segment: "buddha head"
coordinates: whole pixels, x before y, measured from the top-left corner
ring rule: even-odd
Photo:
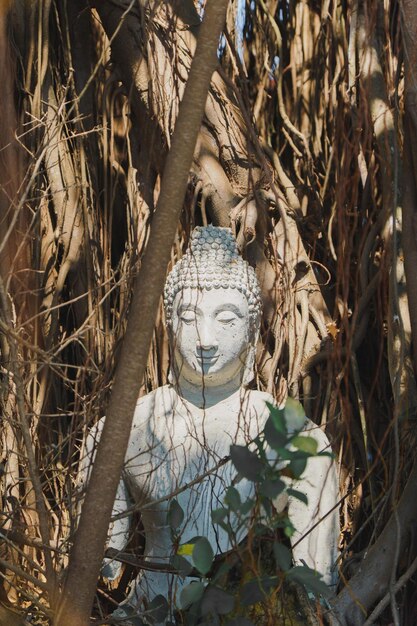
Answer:
[[[177,382],[181,377],[191,384],[199,387],[203,384],[206,388],[220,386],[235,380],[239,386],[246,385],[252,380],[257,340],[259,335],[261,312],[261,302],[259,285],[253,268],[239,255],[235,238],[230,229],[208,226],[194,228],[187,252],[173,268],[167,279],[164,294],[165,311],[170,340],[171,356],[171,382]]]

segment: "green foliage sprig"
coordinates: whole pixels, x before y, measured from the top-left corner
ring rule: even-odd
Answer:
[[[303,433],[306,418],[301,404],[290,398],[283,409],[268,404],[269,416],[262,433],[248,446],[232,445],[230,449],[230,459],[238,472],[234,484],[244,479],[254,483],[254,496],[242,501],[239,492],[233,484],[227,488],[222,507],[212,511],[212,521],[227,533],[231,544],[237,548],[237,537],[259,538],[278,529],[289,539],[295,530],[285,508],[275,506],[278,498],[285,502],[290,496],[308,504],[304,493],[294,488],[294,483],[301,478],[309,458],[313,456],[332,456],[327,452],[317,452],[317,440]],[[305,565],[294,566],[290,549],[275,538],[272,551],[275,564],[275,574],[260,573],[248,580],[242,579],[237,593],[231,593],[225,582],[226,576],[236,563],[236,559],[226,559],[217,567],[214,551],[206,537],[196,537],[191,541],[180,545],[170,563],[184,575],[197,574],[200,578],[183,587],[180,597],[180,606],[186,626],[224,624],[228,626],[253,626],[251,620],[239,614],[246,608],[260,602],[286,581],[294,581],[302,585],[309,592],[318,596],[328,594],[328,588],[315,571]],[[178,540],[177,532],[184,519],[184,513],[176,500],[172,500],[168,516],[174,539]]]

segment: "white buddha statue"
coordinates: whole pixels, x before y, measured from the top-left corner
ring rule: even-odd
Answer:
[[[175,550],[167,516],[171,499],[175,497],[184,512],[184,520],[180,527],[180,543],[186,543],[196,536],[205,536],[217,555],[232,548],[228,534],[212,522],[211,511],[222,506],[225,492],[237,473],[230,461],[216,468],[220,461],[229,454],[231,444],[247,445],[262,431],[269,414],[265,401],[275,403],[269,394],[246,388],[252,379],[261,315],[260,290],[254,270],[239,255],[235,239],[229,229],[209,226],[195,228],[187,251],[168,276],[164,296],[166,319],[170,338],[171,360],[170,383],[139,399],[135,412],[123,478],[120,484],[113,514],[120,514],[131,506],[132,500],[140,511],[145,534],[145,560],[167,566]],[[308,504],[289,499],[289,516],[297,531],[292,538],[294,563],[304,563],[320,572],[328,584],[334,583],[339,530],[338,507],[329,513],[338,500],[337,476],[334,463],[330,457],[313,457],[308,460],[305,472],[295,487],[307,495]],[[180,588],[191,581],[167,572],[142,570],[126,602],[139,609],[143,598],[150,600],[160,593],[173,605],[177,605]],[[109,546],[123,551],[129,536],[129,516],[112,523]],[[320,428],[306,419],[304,431],[318,442],[318,450],[330,450],[328,439]],[[242,501],[254,494],[253,482],[242,480],[235,484]],[[107,561],[102,573],[110,578],[118,573],[118,562]],[[95,439],[100,431],[100,423],[87,442],[87,459],[92,459]],[[122,605],[115,614],[124,615]]]

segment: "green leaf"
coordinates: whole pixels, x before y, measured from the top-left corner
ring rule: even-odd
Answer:
[[[259,602],[265,599],[268,594],[279,582],[277,576],[268,577],[267,575],[262,577],[256,578],[244,584],[240,591],[240,600],[242,606],[248,606]]]
[[[278,450],[278,456],[280,461],[283,460],[292,460],[295,456],[299,454],[299,451],[290,450],[286,448],[281,448],[279,449]]]
[[[224,518],[228,515],[228,511],[225,507],[221,507],[217,509],[213,509],[211,513],[213,523],[214,523],[218,524],[224,520]]]
[[[222,578],[227,575],[230,571],[236,565],[229,561],[225,561],[217,568],[216,566],[216,571],[214,575],[211,579],[211,581],[213,584],[219,581],[222,583]]]
[[[207,574],[211,567],[213,562],[214,554],[213,550],[208,540],[204,537],[200,537],[196,542],[193,549],[192,556],[193,562],[197,570],[203,575]]]
[[[313,438],[308,436],[297,436],[292,439],[291,443],[298,449],[307,453],[310,455],[315,455],[317,452],[318,445],[317,441]]]
[[[277,407],[268,402],[266,402],[268,408],[270,413],[270,417],[276,430],[283,435],[287,435],[288,430],[284,410]]]
[[[299,500],[305,504],[307,505],[308,503],[308,499],[306,495],[302,492],[301,491],[289,488],[287,491],[288,495]]]
[[[281,570],[286,571],[290,569],[292,564],[292,556],[291,552],[288,547],[281,543],[275,541],[273,545],[273,549],[275,560],[278,566]]]
[[[171,556],[170,562],[172,566],[178,571],[180,575],[186,576],[190,574],[193,568],[192,564],[186,559],[182,556],[178,554]]]
[[[296,459],[299,460],[303,459],[306,460],[312,456],[301,450],[284,448],[280,448],[278,452],[279,456],[281,460],[287,460],[291,461]]]
[[[153,620],[158,623],[164,621],[168,614],[169,608],[168,602],[166,598],[162,595],[158,595],[149,603],[148,610]]]
[[[264,433],[266,440],[270,447],[276,450],[285,447],[288,438],[287,433],[283,433],[277,430],[274,423],[273,419],[269,416],[265,425],[264,429]]]
[[[201,581],[193,581],[188,585],[183,588],[180,595],[180,609],[186,609],[191,605],[199,601],[203,594],[205,586]]]
[[[278,479],[266,479],[260,483],[259,489],[260,493],[268,498],[272,499],[277,497],[281,493],[285,490],[286,485],[282,480]]]
[[[230,453],[232,461],[238,472],[244,477],[251,481],[256,481],[263,469],[263,464],[255,453],[251,451],[245,446],[235,445],[230,445]]]
[[[239,616],[227,622],[226,626],[254,626],[253,622],[248,619],[244,617]]]
[[[292,473],[295,479],[300,479],[305,470],[307,462],[308,461],[304,458],[298,459],[296,458],[292,460],[288,466],[288,468]]]
[[[286,575],[287,579],[296,581],[303,585],[307,590],[318,596],[330,597],[331,593],[328,587],[321,579],[319,574],[307,566],[296,566],[287,572]]]
[[[191,556],[193,552],[194,547],[195,543],[186,543],[188,544],[183,544],[178,547],[177,553],[178,555],[187,556]]]
[[[250,512],[253,508],[255,504],[255,501],[252,499],[248,498],[246,501],[241,504],[240,510],[243,515],[245,515]]]
[[[239,510],[241,504],[241,500],[240,495],[238,491],[235,487],[231,486],[227,490],[224,500],[225,504],[233,511],[235,512]]]
[[[168,523],[172,530],[176,530],[182,523],[184,519],[184,514],[183,510],[176,499],[174,499],[170,502],[167,519]]]
[[[322,452],[318,452],[317,455],[318,456],[328,457],[332,459],[335,459],[335,454],[332,452],[324,451],[320,451]]]
[[[286,537],[290,538],[293,536],[295,532],[295,528],[291,521],[287,516],[283,521],[284,522],[283,527],[284,529],[284,533]]]
[[[258,456],[263,463],[267,463],[268,461],[265,451],[264,441],[262,436],[258,435],[253,441],[256,446]]]
[[[264,497],[262,501],[262,506],[264,510],[266,515],[269,517],[271,517],[273,513],[272,504],[271,499],[268,497]]]
[[[212,613],[219,615],[225,615],[233,610],[235,602],[234,596],[226,592],[221,588],[211,585],[206,588],[201,605],[201,611],[202,615],[206,615]]]
[[[284,414],[286,423],[288,430],[293,431],[299,431],[303,428],[306,419],[303,407],[298,401],[288,396],[284,409]]]
[[[122,624],[128,617],[129,621],[129,624],[132,624],[132,626],[145,626],[143,621],[138,615],[138,610],[134,607],[127,605],[122,608],[123,615],[120,619]]]

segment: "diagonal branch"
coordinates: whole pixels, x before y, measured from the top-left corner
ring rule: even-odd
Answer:
[[[207,4],[189,77],[172,139],[172,146],[166,162],[158,204],[153,220],[149,240],[138,277],[135,284],[129,319],[103,432],[99,445],[70,559],[69,569],[60,607],[55,622],[56,626],[87,626],[97,581],[99,574],[114,500],[124,461],[134,411],[145,370],[157,309],[162,291],[168,263],[188,180],[188,175],[203,114],[211,77],[217,63],[217,48],[227,9],[228,0],[210,0]]]

